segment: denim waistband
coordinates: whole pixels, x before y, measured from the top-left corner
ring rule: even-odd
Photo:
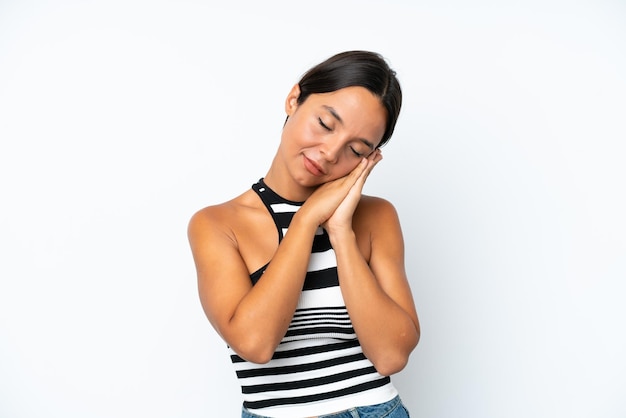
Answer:
[[[386,402],[374,405],[357,407],[334,413],[321,415],[318,417],[310,417],[313,418],[408,418],[409,416],[408,412],[402,403],[400,397],[396,395],[396,397]],[[242,410],[242,418],[270,418],[268,417],[255,414],[244,408]]]

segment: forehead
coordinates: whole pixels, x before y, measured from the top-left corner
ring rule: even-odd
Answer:
[[[365,88],[358,86],[352,86],[326,93],[311,94],[309,98],[319,101],[331,101],[344,104],[342,105],[365,109],[371,107],[375,110],[384,110],[380,98]]]
[[[369,136],[374,139],[376,144],[381,139],[386,127],[387,119],[387,112],[379,97],[375,95],[364,87],[355,86],[340,89],[329,93],[313,94],[306,101],[317,109],[330,113],[334,113],[341,119],[341,123],[350,128],[357,129],[362,132],[369,132]]]

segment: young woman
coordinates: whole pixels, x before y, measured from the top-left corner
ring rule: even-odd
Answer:
[[[402,233],[395,208],[385,199],[361,195],[366,178],[383,157],[379,149],[392,136],[401,105],[401,89],[395,74],[380,55],[365,51],[351,51],[338,54],[310,69],[290,91],[285,102],[286,118],[278,150],[265,176],[244,193],[227,202],[202,209],[191,218],[188,233],[198,275],[200,301],[210,322],[228,345],[243,395],[242,417],[408,417],[389,376],[403,369],[420,337],[419,323],[405,271]]]

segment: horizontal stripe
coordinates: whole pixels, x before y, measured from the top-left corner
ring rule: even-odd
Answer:
[[[280,351],[281,347],[280,346],[274,354],[272,360],[277,360],[287,358],[308,356],[321,353],[328,353],[335,352],[360,346],[358,340],[354,340],[352,341],[348,341],[337,343],[335,342],[331,344],[323,344],[312,346],[308,346],[290,349],[284,349]],[[230,355],[232,363],[242,363],[247,361],[236,354]],[[282,346],[288,346],[290,343],[283,343]],[[291,343],[291,346],[295,346],[296,344]]]
[[[347,336],[353,336],[355,335],[354,331],[352,327],[326,326],[322,326],[318,327],[311,327],[300,329],[301,328],[291,329],[286,332],[285,337],[286,338],[297,336],[309,336],[332,335],[336,335],[337,338],[340,335],[344,335],[344,339]]]
[[[288,329],[297,328],[301,328],[309,326],[313,327],[317,327],[321,325],[327,325],[331,326],[335,325],[340,327],[351,326],[351,322],[349,317],[341,318],[343,317],[326,317],[319,315],[321,316],[309,317],[305,317],[298,320],[293,319]]]
[[[374,367],[366,358],[358,361],[342,364],[334,365],[326,368],[307,370],[287,375],[254,376],[238,379],[241,386],[250,386],[283,382],[296,382],[314,379],[324,378],[324,377],[346,372],[355,369],[364,369]],[[379,376],[374,368],[373,375],[368,378],[370,380]],[[296,359],[290,359],[292,365],[298,365]],[[348,386],[346,383],[342,386]]]
[[[316,393],[326,393],[333,392],[380,379],[381,376],[374,371],[373,373],[366,373],[348,378],[335,382],[331,382],[314,386],[308,389],[306,388],[298,388],[282,390],[278,390],[254,393],[244,393],[243,396],[246,401],[251,402],[261,401],[268,399],[268,395],[274,398],[296,398]],[[298,382],[294,382],[296,385]]]
[[[390,382],[389,377],[383,377],[377,380],[330,392],[313,394],[304,396],[296,397],[270,399],[254,402],[244,401],[244,407],[251,409],[257,409],[266,408],[279,405],[285,405],[303,403],[308,403],[356,393],[383,386]]]
[[[337,315],[343,315],[347,314],[347,310],[345,306],[318,306],[320,307],[297,308],[295,314],[294,312],[294,317],[299,317],[299,316],[320,314]]]
[[[289,357],[301,356],[326,352],[332,355],[332,353],[348,349],[357,348],[360,350],[360,345],[358,340],[346,341],[340,341],[331,338],[327,339],[306,340],[293,342],[281,342],[273,356],[277,359]]]
[[[344,318],[348,319],[349,315],[347,310],[345,306],[338,306],[334,307],[310,308],[299,308],[294,312],[293,319],[312,318],[324,316],[333,318],[338,319]]]
[[[270,204],[271,209],[276,213],[283,213],[288,212],[295,213],[301,207],[300,205],[285,203],[272,203],[274,204]]]
[[[270,416],[276,418],[313,417],[322,416],[355,407],[379,404],[392,400],[398,393],[393,384],[390,383],[374,389],[338,397],[317,402],[300,404],[284,405],[256,410],[248,409],[252,412],[261,415]]]
[[[324,233],[324,229],[320,227],[318,227],[315,233],[315,238],[319,237],[317,236],[322,236]],[[283,236],[285,236],[288,230],[288,227],[286,226],[281,228]],[[332,247],[328,246],[322,250],[319,251],[322,251]]]
[[[286,334],[286,337],[298,335],[315,335],[332,333],[343,334],[353,334],[355,329],[349,324],[341,324],[323,323],[318,324],[310,324],[299,326],[293,326],[289,328]]]
[[[292,320],[291,325],[295,327],[298,326],[317,325],[322,324],[347,325],[351,325],[350,317],[342,318],[335,317],[329,316],[317,316],[312,318],[307,317],[300,319],[296,319]]]
[[[304,309],[320,307],[327,308],[335,308],[339,307],[345,309],[345,301],[338,285],[333,287],[328,287],[316,289],[306,289],[301,292],[297,307],[297,311]]]
[[[318,228],[315,234],[312,246],[312,254],[323,252],[333,249],[329,241],[328,236],[322,228]],[[288,228],[283,226],[280,230],[284,238],[288,232]],[[290,221],[291,219],[287,220]]]
[[[278,375],[294,373],[310,370],[321,369],[326,367],[330,367],[335,365],[348,363],[366,358],[361,352],[350,356],[344,356],[333,358],[326,360],[312,363],[295,365],[283,367],[269,367],[261,369],[245,370],[236,371],[237,377],[242,378],[265,375]]]
[[[328,249],[327,251],[315,253],[312,253],[310,257],[308,266],[307,271],[310,272],[335,268],[337,264],[336,259],[335,253],[333,249]]]
[[[339,286],[339,284],[336,267],[329,267],[328,269],[315,271],[310,271],[306,274],[305,279],[303,286],[303,290],[313,290]]]
[[[367,367],[358,369],[357,369],[318,378],[296,381],[274,383],[246,386],[242,386],[242,393],[246,394],[250,394],[262,392],[277,391],[286,391],[319,386],[344,381],[358,376],[362,376],[368,374],[376,373],[376,369],[373,367]]]

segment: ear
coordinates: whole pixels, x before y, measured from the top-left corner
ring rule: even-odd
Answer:
[[[285,103],[285,109],[287,116],[291,116],[295,111],[298,106],[298,99],[300,95],[300,88],[298,84],[295,84],[292,88],[287,97]]]

